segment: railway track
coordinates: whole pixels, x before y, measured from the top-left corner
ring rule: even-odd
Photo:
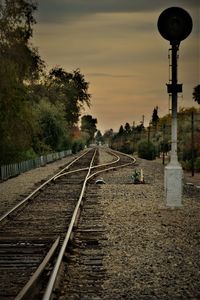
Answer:
[[[106,169],[117,168],[134,162],[132,158],[112,152],[115,157],[111,163],[98,166],[98,150],[90,149],[55,175],[0,218],[0,254],[0,299],[50,299],[53,295],[55,299],[67,294],[74,299],[73,294],[85,297],[83,289],[76,289],[83,285],[90,295],[98,295],[105,271],[101,268],[103,255],[101,244],[105,238],[104,230],[101,220],[102,213],[98,208],[97,190],[99,186],[94,184],[94,178]],[[58,286],[56,279],[59,274],[61,280]],[[80,278],[86,281],[81,283]],[[66,292],[63,286],[68,287]]]

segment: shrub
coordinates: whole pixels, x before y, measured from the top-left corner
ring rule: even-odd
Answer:
[[[134,150],[134,146],[133,143],[132,143],[128,141],[126,142],[122,145],[120,146],[118,150],[124,153],[129,154],[133,154]]]
[[[191,160],[187,160],[182,162],[182,166],[184,170],[189,171],[192,169],[192,161]]]
[[[199,172],[200,172],[200,157],[197,157],[196,161],[195,162],[195,170]]]
[[[80,140],[75,140],[72,145],[72,153],[75,154],[80,151],[84,149],[84,145],[82,141]]]
[[[188,161],[191,160],[192,156],[192,152],[191,148],[188,148],[184,147],[182,151],[181,159],[184,161]]]
[[[187,161],[183,161],[182,164],[183,169],[187,171],[191,171],[192,169],[192,160],[185,160]],[[199,172],[200,170],[200,157],[197,157],[194,161],[194,169]]]
[[[149,159],[147,160],[152,160],[156,158],[156,149],[155,145],[150,141],[144,140],[138,143],[138,155],[140,158]]]

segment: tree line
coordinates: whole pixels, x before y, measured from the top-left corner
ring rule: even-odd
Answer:
[[[55,67],[47,72],[45,63],[40,56],[37,48],[32,45],[33,29],[36,22],[34,16],[37,6],[34,0],[5,0],[0,2],[0,123],[0,165],[32,158],[46,153],[71,149],[76,152],[92,142],[96,133],[96,143],[108,143],[112,148],[129,153],[139,151],[148,158],[153,158],[161,152],[168,152],[170,145],[170,114],[159,119],[157,106],[153,111],[149,127],[145,128],[143,122],[138,125],[126,123],[120,126],[117,134],[111,129],[102,134],[97,128],[97,120],[88,114],[81,118],[81,125],[79,129],[78,123],[80,119],[81,113],[85,106],[90,107],[91,103],[91,96],[89,92],[89,83],[78,68],[72,72],[68,72],[61,67]],[[185,117],[192,112],[186,108],[179,112],[179,118],[185,118],[179,125],[180,136],[179,147],[179,156],[189,164],[191,153],[189,138],[191,131],[190,117]],[[199,126],[195,120],[194,131],[194,142],[195,148],[193,152],[196,161],[200,157],[199,132]],[[193,97],[196,102],[200,104],[200,84],[194,88]],[[195,115],[199,114],[199,110],[196,110]]]
[[[129,154],[137,153],[139,157],[151,160],[159,157],[166,162],[169,157],[169,153],[171,148],[171,113],[161,117],[158,116],[158,106],[153,109],[151,120],[146,128],[142,122],[138,125],[126,123],[124,125],[120,125],[118,132],[114,132],[112,129],[107,130],[103,135],[96,134],[97,142],[106,143],[112,148]],[[189,107],[191,108],[180,108],[178,114],[178,156],[184,169],[191,170],[193,163],[196,170],[200,171],[200,108]]]
[[[5,164],[31,158],[35,156],[54,151],[60,151],[70,149],[77,151],[83,148],[85,144],[89,144],[96,130],[97,120],[92,118],[92,116],[84,116],[81,121],[81,131],[77,125],[82,111],[85,106],[90,107],[91,101],[91,96],[88,91],[89,85],[84,76],[78,68],[72,72],[67,72],[61,67],[54,67],[47,73],[45,63],[40,56],[37,48],[31,44],[31,39],[33,35],[33,28],[36,21],[34,17],[34,13],[37,9],[36,1],[28,0],[6,0],[0,2],[0,115],[0,164]]]

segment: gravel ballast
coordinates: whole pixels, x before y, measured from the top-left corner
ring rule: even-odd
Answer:
[[[73,159],[75,155],[71,155],[62,159],[38,168],[23,173],[18,176],[7,180],[0,183],[0,215],[2,215],[8,211],[12,206],[19,202],[19,200],[23,199],[25,195],[29,193],[35,189],[37,185],[39,185],[41,181],[45,181],[55,174],[62,167]]]
[[[200,299],[200,190],[192,186],[185,186],[183,197],[183,206],[178,209],[170,209],[165,206],[164,199],[164,188],[163,167],[160,163],[138,159],[136,165],[101,174],[106,184],[101,185],[97,192],[101,200],[101,204],[104,214],[102,218],[106,233],[106,239],[103,245],[106,253],[103,263],[107,273],[102,289],[102,299],[146,299],[157,299],[161,300],[176,299]],[[75,156],[70,156],[62,160],[25,173],[0,184],[1,214],[19,198],[33,189],[39,182],[52,176],[62,166]],[[142,167],[144,174],[145,184],[134,185],[130,179],[136,167],[139,171]],[[100,162],[104,163],[113,160],[111,156],[100,150]]]
[[[104,246],[107,251],[104,261],[104,265],[107,270],[108,277],[103,286],[103,294],[102,299],[200,299],[200,287],[199,283],[200,277],[200,190],[185,191],[183,198],[183,206],[178,209],[170,209],[165,206],[163,192],[164,189],[163,166],[153,161],[147,161],[139,159],[137,168],[139,171],[142,167],[146,184],[132,184],[130,177],[133,173],[135,167],[129,167],[104,174],[103,178],[106,184],[101,186],[99,193],[104,211],[104,224],[107,230],[107,240]]]

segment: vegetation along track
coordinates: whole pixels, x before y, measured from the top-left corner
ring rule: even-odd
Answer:
[[[87,246],[83,251],[87,251],[78,256],[85,261],[87,255],[92,251],[92,257],[88,256],[88,267],[93,261],[97,273],[91,274],[90,278],[95,279],[98,273],[98,278],[102,278],[103,274],[103,269],[99,273],[98,269],[101,265],[101,258],[103,254],[99,252],[99,242],[97,239],[104,239],[103,229],[99,224],[101,213],[98,209],[98,204],[96,192],[97,185],[93,185],[92,177],[106,169],[111,168],[107,164],[96,166],[98,158],[98,151],[95,149],[90,149],[71,163],[39,188],[29,196],[3,216],[1,217],[0,232],[0,250],[1,254],[0,263],[0,299],[29,299],[33,298],[38,299],[42,298],[49,299],[52,293],[55,295],[55,280],[60,271],[66,268],[66,262],[63,264],[63,257],[68,257],[70,250],[74,255],[83,245]],[[129,164],[134,162],[129,157],[119,154],[112,154],[116,156],[112,163],[112,168],[116,168],[120,166]],[[78,216],[80,212],[80,207],[82,207],[82,212],[80,221],[77,227]],[[84,194],[87,180],[90,179],[86,194]],[[85,199],[83,207],[82,202],[83,194]],[[48,280],[49,283],[45,293],[44,292]],[[69,245],[72,235],[74,238]],[[69,260],[73,261],[73,254]],[[73,286],[79,285],[78,281]],[[63,288],[59,289],[63,294]],[[94,251],[96,246],[97,253]]]

